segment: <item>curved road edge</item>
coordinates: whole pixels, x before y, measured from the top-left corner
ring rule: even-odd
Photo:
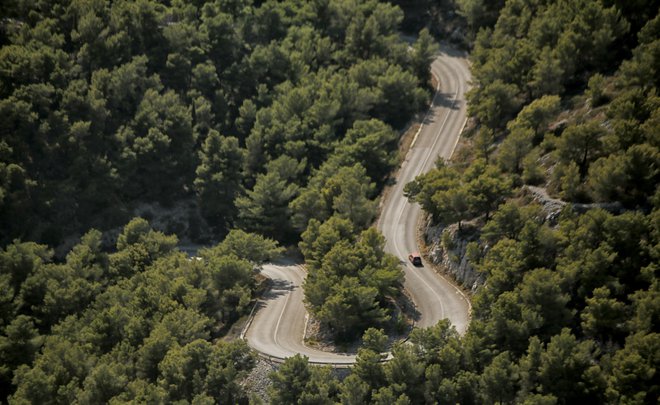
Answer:
[[[287,358],[299,353],[306,355],[309,359],[309,363],[332,365],[336,367],[348,367],[355,362],[355,355],[327,352],[307,346],[304,342],[304,338],[308,317],[303,302],[303,295],[302,286],[305,276],[304,268],[300,265],[291,263],[266,263],[262,268],[262,272],[274,281],[272,286],[255,304],[241,336],[261,357],[278,362],[282,362]],[[258,328],[252,327],[259,324]]]

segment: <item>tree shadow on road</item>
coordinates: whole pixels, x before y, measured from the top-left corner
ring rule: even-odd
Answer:
[[[455,93],[446,93],[439,92],[435,96],[431,105],[430,109],[433,110],[437,108],[445,108],[453,110],[457,110],[461,108],[462,104],[462,100],[455,100]],[[425,116],[423,121],[423,125],[429,125],[435,122],[436,118],[437,118],[436,114],[430,113]]]
[[[467,58],[468,54],[465,50],[455,45],[445,42],[440,42],[440,54],[448,55],[449,56],[459,58]]]
[[[396,304],[401,311],[404,317],[408,320],[410,324],[410,328],[414,327],[419,320],[421,316],[414,303],[410,297],[404,292],[396,300]],[[406,331],[405,334],[409,334],[409,331]]]
[[[290,281],[284,280],[271,280],[270,287],[262,295],[260,300],[265,301],[276,299],[281,296],[288,294],[296,288]]]

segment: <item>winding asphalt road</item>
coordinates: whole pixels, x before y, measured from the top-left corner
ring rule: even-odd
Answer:
[[[390,190],[382,207],[382,213],[377,225],[386,239],[386,251],[402,259],[405,269],[405,288],[415,304],[419,315],[415,326],[428,327],[436,324],[439,320],[448,318],[461,335],[466,331],[469,321],[469,301],[462,291],[436,273],[425,262],[423,267],[415,267],[406,259],[409,253],[418,250],[416,235],[422,211],[418,204],[410,204],[403,195],[403,187],[417,176],[432,169],[438,158],[450,159],[466,121],[467,116],[465,95],[470,77],[468,65],[464,54],[443,46],[441,55],[434,61],[431,67],[433,74],[439,79],[440,89],[435,95],[432,105],[425,118],[422,127],[416,136],[397,175],[395,186]]]
[[[447,46],[441,46],[441,52],[431,65],[432,72],[439,81],[439,89],[436,93],[431,106],[396,177],[396,184],[392,186],[383,202],[378,227],[386,238],[386,251],[400,258],[405,270],[405,287],[418,311],[416,326],[425,327],[431,326],[447,317],[462,335],[469,324],[469,301],[458,288],[436,273],[425,262],[423,267],[413,267],[407,260],[408,253],[417,250],[416,235],[421,214],[419,205],[409,203],[403,195],[403,187],[418,175],[431,169],[438,157],[448,159],[452,154],[466,120],[466,106],[465,95],[470,77],[466,55]],[[307,322],[307,314],[303,304],[302,284],[306,273],[301,267],[293,264],[282,263],[264,265],[262,272],[273,280],[273,288],[257,303],[254,316],[244,331],[243,336],[251,347],[266,356],[279,360],[300,353],[306,355],[311,363],[322,363],[340,365],[349,365],[355,361],[355,356],[325,352],[307,346],[302,342]]]

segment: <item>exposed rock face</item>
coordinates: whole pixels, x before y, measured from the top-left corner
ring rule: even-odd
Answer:
[[[546,220],[551,224],[555,224],[563,208],[568,205],[576,212],[583,213],[592,209],[603,209],[614,214],[620,214],[624,210],[623,205],[619,202],[585,203],[572,203],[550,197],[546,189],[541,187],[526,185],[523,188],[523,192],[529,194],[533,200],[540,204],[546,215]]]
[[[432,263],[440,267],[462,286],[474,293],[485,283],[485,275],[477,271],[468,261],[467,247],[470,242],[479,240],[479,234],[480,224],[476,220],[462,223],[462,229],[459,233],[457,224],[452,224],[448,226],[440,225],[434,225],[428,220],[423,229],[424,241],[427,247],[428,257]],[[568,202],[550,196],[545,188],[527,185],[523,187],[523,195],[527,195],[532,200],[540,204],[545,215],[545,221],[552,225],[556,224],[562,210],[567,206],[580,214],[592,209],[600,208],[616,214],[620,213],[624,210],[621,202],[595,203],[585,204]]]
[[[442,267],[446,273],[452,276],[457,283],[474,293],[480,287],[485,283],[485,276],[477,271],[469,262],[467,256],[467,246],[469,242],[477,239],[477,232],[474,224],[468,223],[462,223],[462,232],[458,232],[458,224],[453,224],[446,227],[438,225],[432,226],[429,222],[425,229],[425,241],[428,248],[429,259],[435,264]],[[443,233],[447,234],[443,239]]]
[[[534,201],[540,204],[546,216],[545,220],[553,224],[557,219],[562,210],[567,204],[565,201],[553,198],[549,196],[545,188],[526,185],[522,188],[529,193]]]
[[[277,371],[280,365],[268,361],[264,359],[260,358],[256,362],[255,366],[240,384],[241,384],[250,397],[255,397],[268,404],[270,401],[268,390],[272,383],[269,377],[271,373]]]

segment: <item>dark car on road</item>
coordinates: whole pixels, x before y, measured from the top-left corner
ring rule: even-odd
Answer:
[[[408,258],[411,263],[415,266],[422,266],[422,260],[420,255],[418,252],[414,252],[410,254],[409,254]]]

